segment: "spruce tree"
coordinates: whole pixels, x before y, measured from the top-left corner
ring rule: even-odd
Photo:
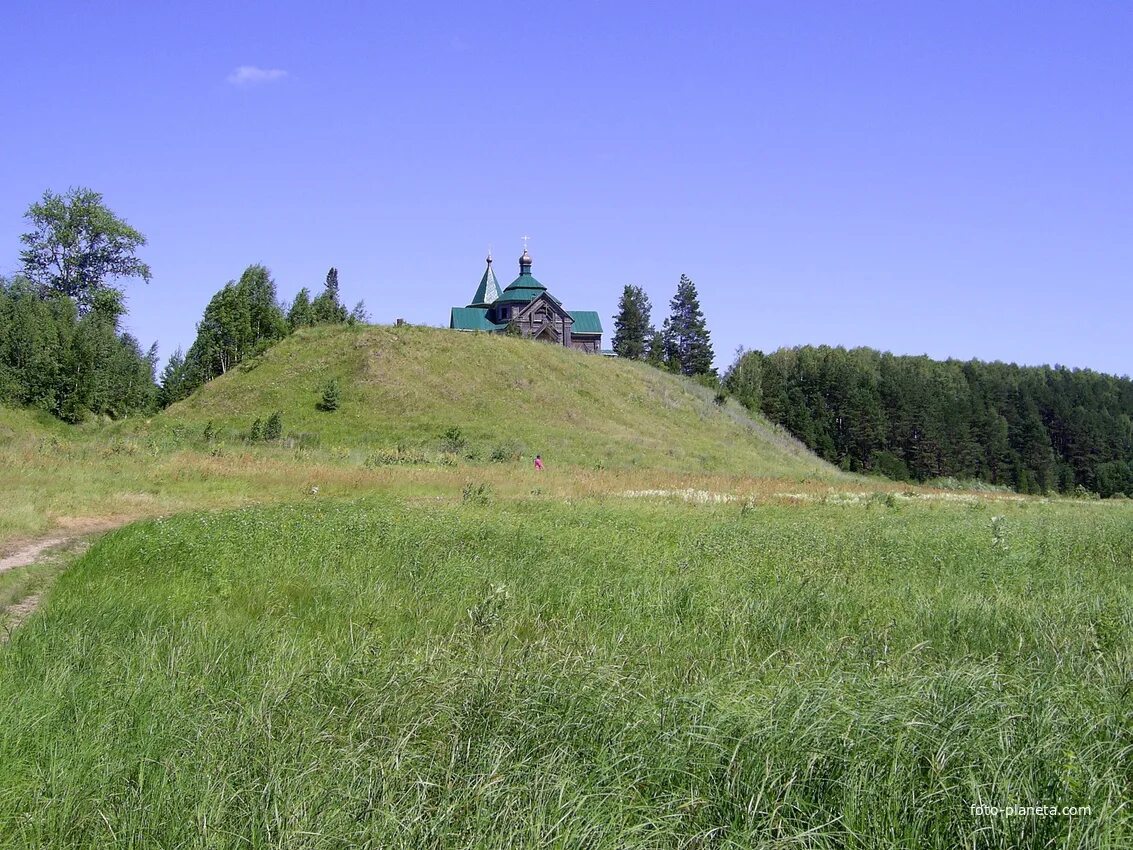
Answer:
[[[710,340],[710,336],[693,281],[682,274],[675,296],[670,302],[671,314],[664,327],[663,334],[666,352],[666,359],[671,368],[686,375],[715,375],[713,364],[714,355]]]
[[[280,439],[282,435],[282,415],[280,411],[275,411],[269,417],[264,425],[263,436],[264,440],[271,441]]]
[[[348,312],[345,306],[341,303],[340,296],[338,273],[336,268],[332,267],[327,273],[324,291],[312,301],[311,305],[315,324],[335,324],[347,322]]]
[[[615,319],[615,332],[612,344],[613,349],[618,356],[630,359],[644,359],[647,354],[648,338],[652,330],[650,323],[651,305],[649,298],[640,286],[626,285],[619,302],[618,314]]]
[[[318,406],[319,409],[325,412],[332,412],[338,409],[340,401],[340,389],[338,380],[334,378],[327,382],[324,386],[321,400]]]
[[[665,368],[665,346],[663,333],[651,327],[649,330],[646,352],[646,360],[649,364],[658,368]]]

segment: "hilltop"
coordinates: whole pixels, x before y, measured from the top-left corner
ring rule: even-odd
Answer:
[[[837,472],[780,429],[750,415],[734,402],[717,406],[712,390],[640,363],[598,357],[520,339],[410,326],[325,326],[300,330],[254,359],[212,381],[152,421],[157,428],[202,427],[211,421],[218,433],[230,437],[248,432],[254,420],[281,410],[285,436],[324,447],[420,450],[441,446],[445,432],[456,427],[467,442],[464,452],[486,459],[494,453],[514,457],[541,454],[555,465],[779,476],[837,476]],[[334,413],[318,410],[323,388],[331,378],[340,381],[341,405]]]

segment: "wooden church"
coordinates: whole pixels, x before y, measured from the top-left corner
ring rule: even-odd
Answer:
[[[598,313],[594,311],[569,311],[531,274],[532,260],[526,248],[519,260],[519,276],[502,291],[492,270],[492,257],[488,256],[486,269],[471,303],[466,307],[455,307],[451,309],[450,329],[505,333],[511,325],[514,333],[537,340],[593,353],[600,353],[602,329]]]

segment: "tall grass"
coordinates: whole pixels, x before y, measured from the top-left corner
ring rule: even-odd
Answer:
[[[10,847],[180,846],[223,847],[1127,847],[1133,838],[1127,804],[1132,787],[1133,516],[1118,505],[955,504],[867,501],[800,507],[535,497],[503,501],[487,487],[482,498],[408,505],[380,498],[189,515],[137,525],[107,536],[60,579],[48,605],[0,653],[0,841]],[[1084,817],[985,817],[971,813],[978,804],[1090,806]]]

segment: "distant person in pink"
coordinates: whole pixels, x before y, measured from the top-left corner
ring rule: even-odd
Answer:
[[[534,462],[535,469],[541,471],[544,467],[543,462],[540,455],[536,455]]]

